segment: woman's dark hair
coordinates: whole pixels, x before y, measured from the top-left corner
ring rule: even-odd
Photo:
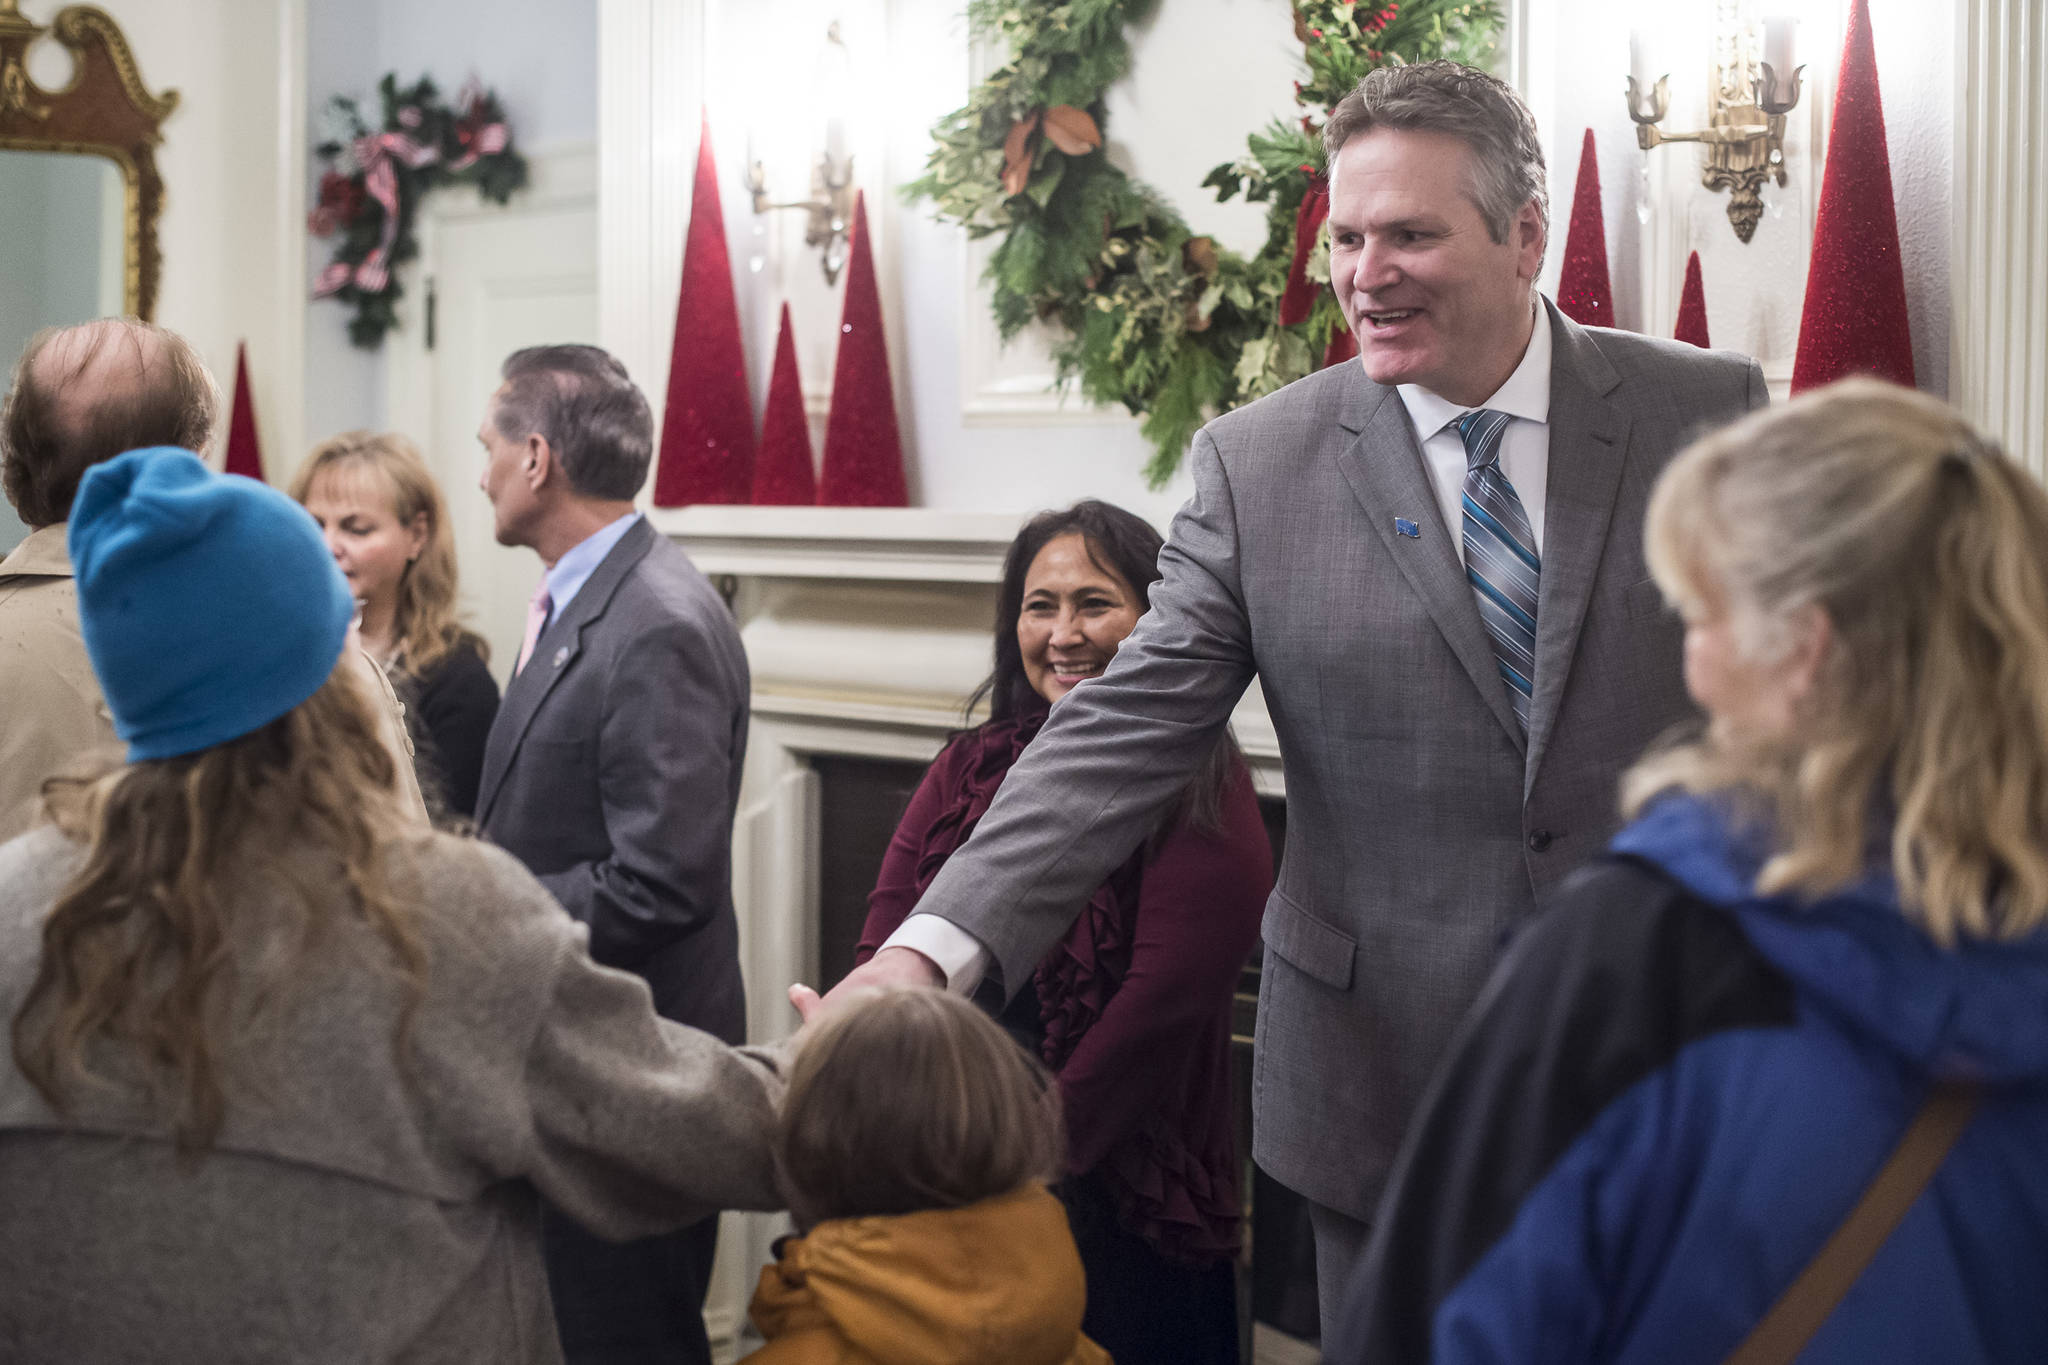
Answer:
[[[1094,566],[1121,581],[1139,599],[1141,615],[1150,608],[1150,587],[1162,577],[1158,562],[1164,539],[1148,522],[1123,508],[1089,498],[1065,509],[1044,511],[1027,522],[1014,539],[1005,558],[994,623],[994,668],[967,701],[969,713],[987,699],[990,721],[1008,720],[1039,702],[1025,671],[1017,633],[1029,570],[1040,552],[1052,541],[1068,534],[1079,534]],[[1184,816],[1197,826],[1212,831],[1220,827],[1222,794],[1234,765],[1242,760],[1234,740],[1227,730],[1196,774],[1168,824]]]

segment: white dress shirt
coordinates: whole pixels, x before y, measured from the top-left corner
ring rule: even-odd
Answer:
[[[1549,459],[1548,429],[1553,343],[1546,317],[1539,310],[1524,357],[1502,386],[1480,407],[1503,412],[1513,418],[1501,436],[1499,468],[1514,489],[1528,517],[1539,555],[1543,544],[1546,483]],[[1468,462],[1464,441],[1453,423],[1471,409],[1451,402],[1419,385],[1404,384],[1396,390],[1405,407],[1437,497],[1444,525],[1462,562],[1464,552],[1461,503]]]
[[[1537,306],[1530,341],[1518,366],[1482,408],[1508,413],[1513,419],[1502,433],[1499,466],[1521,500],[1540,553],[1543,540],[1549,430],[1548,426],[1553,344],[1545,313]],[[1469,460],[1455,421],[1470,410],[1417,385],[1399,385],[1396,390],[1407,411],[1453,545],[1463,561],[1462,496]],[[944,975],[949,992],[971,995],[986,974],[993,955],[971,933],[939,915],[913,912],[881,946],[911,948],[931,960]]]

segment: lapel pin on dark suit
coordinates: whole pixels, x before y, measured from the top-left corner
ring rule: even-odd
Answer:
[[[552,665],[553,669],[559,669],[566,663],[569,653],[567,645],[558,648],[552,659]]]
[[[1396,517],[1393,522],[1397,534],[1412,538],[1419,538],[1419,527],[1417,521]]]

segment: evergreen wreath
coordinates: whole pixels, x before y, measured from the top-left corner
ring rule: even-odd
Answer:
[[[473,184],[487,200],[501,204],[527,182],[527,163],[514,149],[503,109],[495,95],[473,80],[458,94],[455,107],[443,103],[433,82],[425,77],[402,89],[392,73],[379,83],[380,129],[372,132],[354,99],[338,95],[328,105],[329,134],[315,149],[326,166],[307,226],[316,237],[341,236],[332,259],[315,282],[314,298],[335,297],[356,307],[348,329],[354,345],[373,350],[397,323],[395,304],[403,293],[394,268],[418,255],[414,218],[425,193],[446,185]]]
[[[970,0],[967,17],[975,37],[1005,43],[1012,59],[973,90],[966,106],[938,121],[925,175],[904,188],[909,198],[930,200],[937,218],[964,226],[972,238],[1000,236],[986,271],[995,319],[1005,341],[1035,319],[1054,326],[1057,382],[1074,381],[1089,402],[1121,405],[1138,417],[1154,452],[1145,472],[1155,488],[1172,476],[1195,432],[1209,416],[1255,399],[1353,352],[1328,280],[1321,118],[1370,71],[1382,65],[1445,58],[1488,66],[1503,17],[1498,0],[1399,0],[1374,9],[1372,0],[1290,0],[1296,35],[1303,44],[1308,78],[1295,83],[1295,99],[1310,113],[1250,134],[1245,155],[1214,168],[1203,182],[1221,202],[1237,195],[1268,204],[1266,243],[1247,261],[1193,231],[1161,194],[1111,166],[1103,147],[1104,93],[1131,65],[1125,31],[1155,0]]]

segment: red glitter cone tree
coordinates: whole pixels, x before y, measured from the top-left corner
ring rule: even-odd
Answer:
[[[1593,131],[1589,128],[1585,131],[1556,302],[1561,311],[1584,326],[1614,327],[1614,311],[1605,240],[1601,193]]]
[[[684,256],[653,501],[663,507],[702,503],[745,503],[751,497],[754,453],[753,418],[707,113],[703,123]]]
[[[1853,0],[1842,59],[1791,388],[1796,394],[1854,373],[1868,373],[1910,387],[1916,382],[1882,105],[1867,0]]]
[[[1699,255],[1696,250],[1689,255],[1674,335],[1675,340],[1687,342],[1703,349],[1710,347],[1709,335]]]
[[[780,330],[753,479],[753,503],[764,505],[812,505],[818,500],[812,449],[796,360],[789,311],[786,302],[781,309]]]
[[[862,196],[856,196],[846,290],[819,488],[819,504],[838,506],[907,506],[907,491],[881,310]]]
[[[1321,369],[1358,358],[1359,348],[1356,338],[1347,325],[1340,322],[1331,332],[1322,358]]]
[[[238,342],[235,376],[224,464],[225,473],[244,475],[262,482],[265,476],[246,362],[246,345]]]

